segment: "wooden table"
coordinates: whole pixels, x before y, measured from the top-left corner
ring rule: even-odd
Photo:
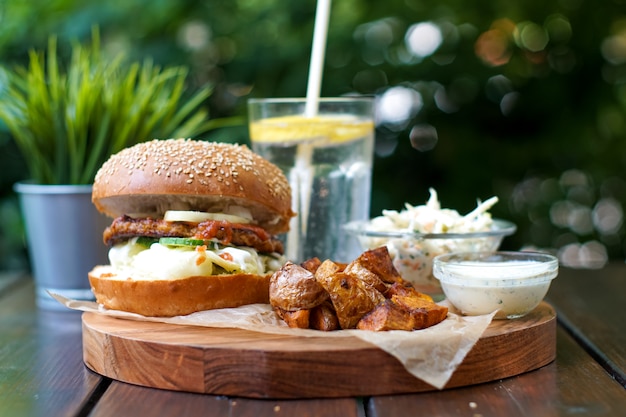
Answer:
[[[558,311],[557,346],[557,360],[535,371],[506,379],[474,386],[424,393],[374,397],[292,400],[260,400],[186,393],[140,387],[108,379],[88,370],[82,362],[81,317],[77,312],[47,312],[36,310],[32,282],[29,277],[0,275],[0,416],[188,416],[340,416],[344,417],[421,415],[426,416],[626,416],[626,317],[624,306],[626,299],[626,264],[617,263],[600,270],[571,270],[562,268],[548,295],[548,300]]]

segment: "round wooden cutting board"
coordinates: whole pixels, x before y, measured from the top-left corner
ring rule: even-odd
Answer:
[[[357,338],[317,338],[267,334],[237,329],[211,328],[125,320],[92,313],[83,313],[83,355],[86,366],[105,377],[144,386],[180,391],[257,398],[298,398],[364,396],[430,391],[436,389],[414,377],[391,355]],[[517,375],[544,366],[556,358],[556,312],[544,301],[530,315],[514,320],[494,320],[455,372],[445,388],[471,385]]]

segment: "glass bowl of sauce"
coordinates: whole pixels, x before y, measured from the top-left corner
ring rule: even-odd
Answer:
[[[548,291],[551,282],[558,274],[558,259],[550,254],[535,252],[514,252],[496,251],[494,252],[466,252],[441,255],[434,258],[433,265],[433,274],[439,281],[447,300],[464,315],[481,315],[496,312],[495,319],[512,319],[521,317],[532,311],[544,298]]]

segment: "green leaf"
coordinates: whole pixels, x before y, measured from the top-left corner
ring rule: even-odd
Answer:
[[[99,30],[93,27],[91,44],[84,46],[74,41],[68,62],[62,62],[57,52],[57,39],[52,35],[49,39],[47,51],[30,51],[28,66],[6,69],[1,73],[6,83],[0,102],[0,119],[6,126],[26,159],[32,180],[42,184],[53,183],[90,184],[102,163],[113,153],[137,143],[155,138],[192,137],[228,124],[228,120],[212,121],[203,105],[213,91],[209,85],[192,92],[187,91],[188,68],[180,66],[161,68],[148,59],[141,62],[128,62],[123,52],[109,57],[101,50]]]

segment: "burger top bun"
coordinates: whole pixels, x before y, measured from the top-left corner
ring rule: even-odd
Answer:
[[[272,235],[288,231],[290,218],[294,216],[291,207],[291,191],[288,181],[280,169],[245,146],[185,139],[174,139],[160,140],[156,139],[129,147],[110,157],[96,174],[92,194],[92,201],[98,210],[111,217],[125,216],[162,218],[166,210],[184,210],[222,213],[242,208],[250,212],[254,222]]]

